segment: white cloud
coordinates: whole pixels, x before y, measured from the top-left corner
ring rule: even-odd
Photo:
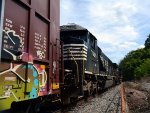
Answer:
[[[73,16],[71,15],[74,14],[75,15],[76,14],[75,9],[75,5],[73,1],[74,0],[60,0],[60,5],[61,3],[60,8],[60,14],[61,24],[65,24],[73,22],[72,21]]]
[[[120,33],[118,34],[122,35],[126,37],[130,37],[128,36],[132,37],[129,39],[131,39],[135,38],[133,39],[138,38],[138,32],[136,32],[135,28],[133,26],[129,25],[126,25],[122,27],[117,27],[115,28],[117,33]]]
[[[123,56],[129,52],[129,51],[144,47],[143,44],[144,40],[148,37],[143,36],[147,36],[150,31],[150,24],[149,20],[150,20],[149,10],[150,2],[149,0],[145,0],[144,2],[140,0],[107,0],[109,1],[103,0],[60,0],[62,1],[61,8],[61,24],[65,24],[69,22],[72,23],[72,22],[80,25],[87,28],[90,32],[97,37],[99,45],[105,53],[109,56],[111,60],[118,63]]]

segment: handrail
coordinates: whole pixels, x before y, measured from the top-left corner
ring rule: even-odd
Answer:
[[[82,72],[83,70],[82,74],[82,78],[85,79],[84,70],[85,66],[84,65],[84,58],[83,61],[83,65],[82,69],[83,67]],[[82,49],[82,55],[83,53],[83,47]]]
[[[76,65],[77,69],[77,80],[79,83],[79,73],[78,64],[75,59],[73,55],[70,50],[71,49],[68,49],[71,54],[72,57]]]

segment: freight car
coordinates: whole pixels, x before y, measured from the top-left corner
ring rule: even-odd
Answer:
[[[63,42],[64,67],[65,74],[64,75],[64,86],[62,90],[61,89],[62,95],[62,99],[63,103],[67,104],[68,103],[73,102],[79,97],[91,95],[94,95],[95,93],[100,91],[115,84],[116,84],[118,76],[118,70],[117,65],[110,60],[102,51],[98,46],[96,37],[85,28],[81,26],[74,24],[67,24],[69,25],[65,25],[61,26],[61,28],[60,37]]]
[[[5,111],[10,108],[15,112],[22,113],[23,111],[27,113],[33,113],[39,111],[41,104],[47,100],[50,104],[54,101],[59,101],[60,89],[60,84],[62,79],[59,75],[62,68],[61,58],[60,54],[61,45],[59,39],[59,0],[0,0],[0,45],[0,112]]]

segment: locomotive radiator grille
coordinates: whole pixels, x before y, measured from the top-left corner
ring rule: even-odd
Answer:
[[[64,56],[64,60],[87,60],[87,46],[83,44],[64,44],[63,48],[64,46],[63,50]]]

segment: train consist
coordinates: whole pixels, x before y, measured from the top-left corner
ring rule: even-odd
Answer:
[[[45,106],[53,106],[57,103],[67,104],[74,101],[79,97],[94,94],[99,91],[116,83],[118,75],[118,69],[116,64],[112,63],[110,59],[107,57],[97,45],[97,39],[86,29],[80,26],[76,25],[71,25],[59,26],[59,0],[0,0],[0,10],[1,8],[0,17],[0,85],[0,112],[29,113],[37,113],[41,111]]]
[[[118,68],[116,63],[112,63],[112,62],[102,51],[98,46],[96,37],[85,28],[81,26],[74,24],[67,24],[69,25],[65,25],[61,26],[60,39],[64,42],[63,46],[64,66],[64,86],[62,90],[61,91],[63,96],[64,103],[67,103],[76,100],[77,97],[82,96],[94,95],[97,92],[114,85],[118,83],[119,81],[119,73]]]

